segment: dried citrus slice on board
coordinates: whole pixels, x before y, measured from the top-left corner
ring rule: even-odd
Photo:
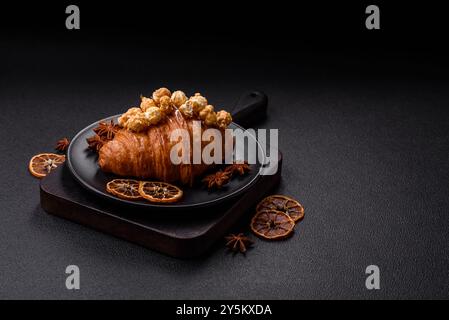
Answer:
[[[258,236],[262,238],[272,240],[283,239],[289,236],[293,232],[295,225],[294,220],[284,213],[280,211],[272,210],[264,210],[256,213],[256,215],[252,218],[250,226],[252,231]]]
[[[38,178],[43,178],[54,169],[56,168],[65,161],[65,156],[57,154],[49,153],[42,153],[44,154],[39,154],[32,157],[29,163],[29,170],[32,175]]]
[[[139,193],[139,181],[130,179],[115,179],[107,183],[106,187],[106,191],[118,197],[123,199],[130,200],[140,199],[141,197]]]
[[[169,203],[178,201],[183,195],[183,191],[179,188],[171,184],[163,182],[141,181],[139,188],[139,192],[142,197],[147,200],[151,202],[162,203]]]
[[[304,215],[304,209],[302,205],[297,201],[289,197],[281,195],[273,195],[267,197],[260,202],[257,206],[256,211],[258,212],[264,210],[274,210],[281,211],[285,213],[291,217],[295,222],[303,219]]]

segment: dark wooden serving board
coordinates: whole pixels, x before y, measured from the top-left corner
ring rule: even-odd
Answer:
[[[279,183],[281,177],[282,163],[282,158],[279,154],[278,172],[271,176],[262,176],[244,193],[229,200],[210,207],[191,209],[183,211],[171,211],[156,209],[140,208],[121,205],[116,202],[101,198],[85,189],[73,178],[66,165],[61,166],[41,181],[40,187],[41,207],[50,214],[64,218],[112,235],[141,245],[175,257],[184,258],[198,256],[205,253],[216,241],[224,236],[236,221],[244,215],[252,213],[257,203]],[[267,106],[267,98],[262,92],[252,92],[242,96],[236,104],[233,111],[233,120],[245,127],[249,127],[266,116]]]
[[[172,212],[125,207],[90,193],[80,186],[74,179],[65,164],[40,181],[40,190],[41,206],[47,213],[67,219],[123,239],[130,241],[174,257],[185,258],[197,256],[205,253],[215,242],[223,237],[237,220],[245,214],[252,214],[256,204],[278,184],[281,177],[282,159],[280,155],[277,175],[263,176],[245,193],[217,206],[189,210],[177,212]]]

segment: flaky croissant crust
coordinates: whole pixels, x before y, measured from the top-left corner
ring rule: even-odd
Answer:
[[[99,156],[98,163],[101,169],[106,172],[110,172],[123,177],[133,177],[145,179],[151,178],[157,180],[167,182],[174,182],[178,181],[184,184],[192,184],[194,180],[197,176],[201,175],[208,169],[209,165],[203,164],[184,164],[174,165],[170,159],[170,151],[174,143],[170,142],[170,136],[172,131],[176,129],[186,129],[189,133],[192,141],[192,134],[193,120],[184,118],[180,112],[177,110],[156,126],[152,126],[145,131],[137,133],[126,129],[119,129],[112,140],[105,143],[99,151]]]

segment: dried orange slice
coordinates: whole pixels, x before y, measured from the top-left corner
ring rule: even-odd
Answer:
[[[32,157],[29,163],[29,170],[32,175],[38,178],[43,178],[54,169],[65,161],[65,156],[57,154],[49,153],[42,153],[44,154],[39,154]]]
[[[283,239],[287,237],[292,233],[294,229],[295,223],[293,219],[283,212],[274,210],[262,210],[264,211],[257,212],[255,216],[252,218],[250,226],[252,231],[258,236],[262,238],[272,240]]]
[[[115,179],[107,183],[106,187],[106,191],[120,198],[128,200],[133,200],[141,198],[138,190],[140,181],[129,179]]]
[[[257,206],[256,210],[257,212],[265,210],[275,210],[284,212],[288,215],[296,222],[304,218],[304,209],[302,205],[297,201],[289,197],[281,195],[273,195],[267,197],[260,202]]]
[[[163,182],[141,181],[139,188],[139,192],[142,197],[147,200],[151,202],[164,203],[169,203],[178,201],[183,195],[183,191],[179,188],[175,186],[168,183]]]

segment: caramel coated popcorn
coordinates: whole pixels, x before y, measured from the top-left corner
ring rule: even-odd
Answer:
[[[150,107],[144,114],[144,116],[147,120],[150,126],[151,125],[155,125],[161,121],[162,117],[162,113],[160,108],[156,107]]]
[[[172,103],[170,97],[166,96],[162,96],[164,97],[161,97],[159,103],[159,107],[162,113],[166,115],[170,114],[173,110]]]
[[[153,99],[142,96],[141,97],[141,102],[140,107],[143,112],[147,111],[148,108],[153,107],[158,107]]]
[[[122,127],[126,127],[126,124],[130,118],[131,117],[137,114],[142,112],[140,108],[135,107],[131,107],[133,108],[128,109],[128,111],[118,118],[118,124]]]
[[[204,121],[204,123],[208,126],[215,126],[217,123],[217,117],[216,113],[212,111],[213,112],[208,113]]]
[[[204,123],[208,126],[215,126],[217,123],[217,117],[215,112],[214,111],[214,107],[211,105],[207,105],[200,113],[199,115],[200,119],[204,121]]]
[[[171,93],[169,89],[165,88],[159,88],[152,93],[152,98],[141,96],[140,108],[136,107],[132,107],[118,119],[119,126],[137,132],[143,131],[152,126],[156,125],[173,112],[177,108],[186,119],[194,118],[202,121],[206,126],[213,127],[217,127],[224,130],[232,121],[231,114],[223,110],[215,112],[213,106],[208,104],[207,98],[198,93],[188,99],[186,95],[183,91],[178,90]]]
[[[207,105],[199,114],[199,116],[201,120],[205,120],[209,113],[215,112],[214,111],[214,107],[211,105]]]
[[[229,112],[227,112],[223,110],[219,111],[216,115],[217,117],[217,124],[219,128],[224,129],[232,122],[232,118]]]
[[[171,93],[169,89],[162,87],[153,92],[152,96],[153,100],[158,104],[161,98],[161,97],[166,96],[171,97]]]
[[[184,104],[179,107],[179,111],[186,117],[188,118],[192,118],[193,116],[193,109],[191,103],[188,101],[187,100]]]
[[[178,108],[182,105],[187,101],[187,97],[183,91],[178,90],[178,91],[173,92],[172,96],[171,97],[171,101],[174,106]]]
[[[194,96],[190,97],[189,102],[190,102],[193,109],[194,113],[198,115],[203,109],[207,106],[208,102],[206,98],[202,96],[201,95],[200,93],[196,93]]]
[[[150,123],[149,121],[143,112],[141,112],[131,116],[126,123],[126,128],[135,132],[140,132],[144,130],[148,127]]]
[[[121,127],[131,130],[135,132],[141,132],[147,128],[151,125],[156,125],[162,118],[162,113],[158,107],[149,107],[144,113],[140,108],[134,107],[129,109],[126,113],[119,117],[118,122]]]

